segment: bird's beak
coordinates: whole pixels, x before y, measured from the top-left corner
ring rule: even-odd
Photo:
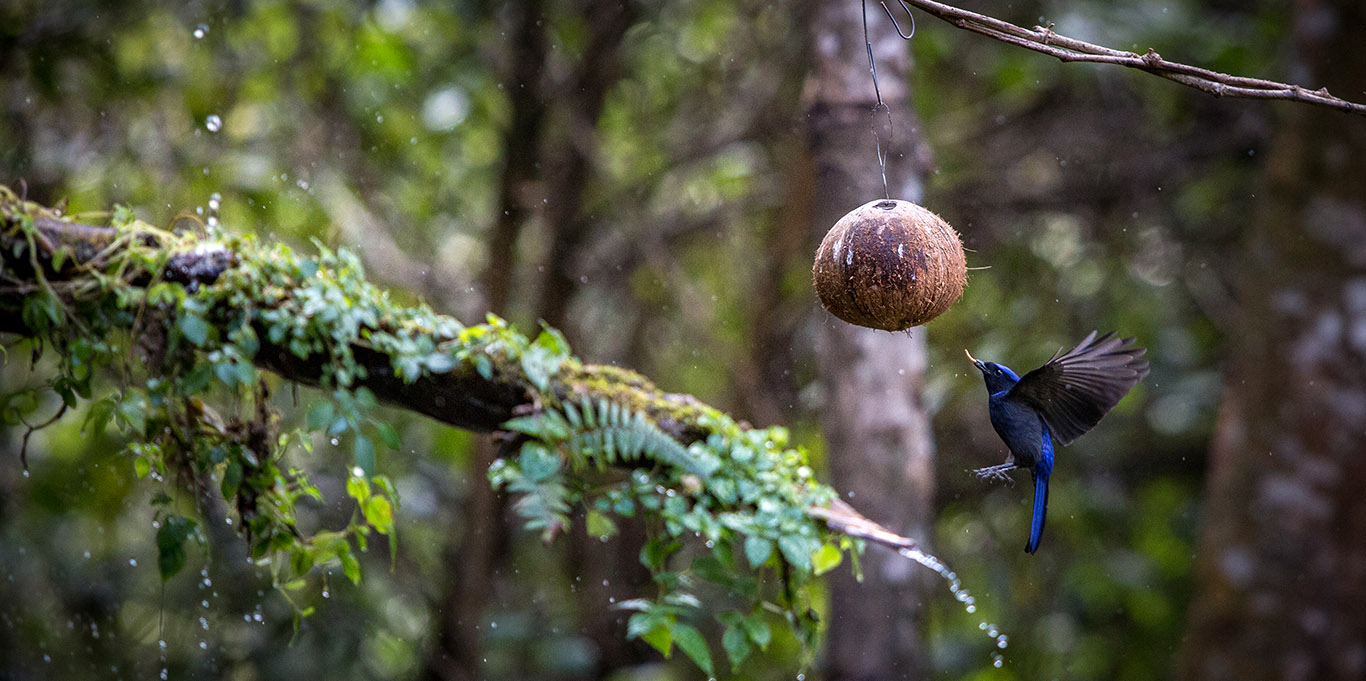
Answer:
[[[985,366],[983,362],[973,357],[966,348],[964,351],[968,359],[980,370],[984,370]]]

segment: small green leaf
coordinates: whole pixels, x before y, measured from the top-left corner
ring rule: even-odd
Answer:
[[[332,422],[334,415],[334,408],[331,402],[325,401],[320,401],[313,406],[308,413],[306,421],[308,430],[318,430]]]
[[[359,503],[364,503],[370,496],[370,487],[366,479],[362,477],[353,475],[349,477],[346,484],[346,488],[348,496],[354,499]]]
[[[543,348],[553,355],[561,358],[565,358],[569,357],[571,351],[568,342],[562,333],[558,330],[542,322],[543,329],[533,342],[538,346]]]
[[[528,442],[523,445],[518,463],[526,480],[531,483],[536,483],[548,479],[559,471],[561,460],[543,446],[533,442]]]
[[[182,516],[168,516],[163,521],[157,533],[158,559],[158,568],[163,582],[168,580],[183,569],[187,561],[187,554],[184,544],[195,528],[194,522]]]
[[[143,456],[139,456],[134,461],[134,467],[136,476],[140,479],[146,478],[150,474],[151,468],[150,460]]]
[[[440,352],[429,354],[425,359],[425,363],[427,371],[434,374],[438,374],[445,373],[451,370],[456,366],[457,362],[455,357],[448,353]]]
[[[750,639],[762,650],[766,650],[771,641],[772,633],[761,612],[756,612],[742,620],[741,625]]]
[[[745,541],[744,546],[744,552],[751,568],[757,568],[766,562],[772,554],[773,550],[773,542],[768,539],[756,536],[748,536]]]
[[[672,637],[675,644],[700,668],[709,676],[714,676],[714,666],[708,646],[705,639],[695,627],[684,623],[676,623],[672,629]]]
[[[317,549],[306,549],[302,548],[292,552],[290,558],[291,569],[295,575],[302,575],[308,572],[314,566],[314,553]]]
[[[375,425],[381,440],[390,450],[398,450],[401,445],[400,438],[396,429],[390,424],[386,422],[376,422]]]
[[[146,426],[145,401],[141,395],[129,395],[119,402],[117,409],[117,414],[124,426],[123,430],[126,435],[140,436],[144,433]]]
[[[825,543],[811,555],[811,563],[815,575],[821,575],[831,570],[840,564],[844,555],[837,546],[829,543]]]
[[[672,652],[672,636],[668,627],[660,625],[654,628],[639,637],[667,658],[671,656]]]
[[[213,368],[215,374],[222,383],[229,387],[236,387],[238,380],[238,374],[234,362],[228,361],[216,363]]]
[[[627,638],[631,639],[641,637],[662,624],[666,624],[658,614],[651,611],[653,603],[640,599],[632,599],[622,603],[619,607],[640,610],[628,619]]]
[[[200,316],[193,314],[182,314],[177,321],[177,328],[185,339],[195,346],[202,346],[208,341],[210,328],[206,321]]]
[[[351,552],[349,545],[342,543],[337,548],[337,556],[342,566],[344,575],[354,584],[359,584],[361,579],[361,569],[358,561]]]
[[[544,392],[548,390],[550,379],[558,372],[562,359],[540,345],[532,345],[523,354],[521,358],[521,366],[527,378],[539,391]]]
[[[235,497],[239,488],[243,475],[243,469],[240,461],[232,460],[224,468],[222,481],[220,486],[221,492],[226,499],[231,499]]]
[[[653,572],[657,573],[665,569],[668,557],[680,548],[681,544],[677,542],[668,542],[659,537],[654,537],[645,543],[640,552],[640,562]]]
[[[784,559],[795,568],[804,572],[809,572],[812,568],[812,554],[816,548],[816,539],[799,535],[786,535],[779,538],[778,545]]]
[[[605,514],[595,511],[589,511],[586,515],[586,528],[587,534],[591,537],[602,539],[606,539],[616,535],[618,531],[616,524]]]
[[[363,512],[366,519],[379,533],[386,535],[391,534],[393,527],[393,519],[392,506],[388,498],[376,495],[369,498],[363,505]]]
[[[257,371],[254,365],[248,362],[242,361],[238,361],[234,363],[236,371],[236,377],[239,385],[249,386],[256,382],[257,375]]]
[[[481,377],[487,380],[492,380],[493,364],[490,358],[483,354],[476,354],[471,358],[477,372]]]
[[[368,476],[374,474],[375,466],[375,452],[373,444],[369,438],[363,435],[356,435],[353,445],[353,459],[354,465],[358,467]]]
[[[116,406],[114,400],[110,398],[105,398],[92,403],[86,418],[82,432],[90,436],[98,436],[103,434]]]
[[[748,636],[742,629],[728,628],[723,635],[722,642],[724,648],[731,663],[733,672],[750,656],[752,649]]]

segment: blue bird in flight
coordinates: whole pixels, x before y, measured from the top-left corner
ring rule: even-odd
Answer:
[[[1135,338],[1121,339],[1112,332],[1099,337],[1093,330],[1081,343],[1066,353],[1058,352],[1042,366],[1020,377],[1005,365],[977,360],[965,349],[968,359],[982,372],[989,395],[989,417],[994,429],[1011,452],[1005,464],[974,470],[981,477],[1005,478],[1007,472],[1019,468],[1030,469],[1035,487],[1030,535],[1025,551],[1032,554],[1038,549],[1044,525],[1048,498],[1048,485],[1054,462],[1054,440],[1066,446],[1088,431],[1148,373],[1149,365],[1142,357],[1147,350],[1133,346]]]

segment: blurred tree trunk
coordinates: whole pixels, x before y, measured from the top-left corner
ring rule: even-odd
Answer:
[[[510,121],[503,138],[503,166],[499,183],[499,209],[490,233],[488,264],[480,280],[488,311],[506,317],[513,292],[513,275],[517,267],[516,246],[523,227],[535,210],[528,206],[528,188],[537,180],[540,144],[546,109],[542,78],[546,60],[545,3],[537,0],[504,4],[503,9],[513,26],[508,68]],[[466,531],[444,547],[450,570],[440,601],[441,618],[435,647],[428,659],[422,676],[432,681],[461,681],[480,677],[484,659],[483,626],[497,571],[505,561],[510,528],[505,518],[506,498],[485,482],[486,473],[500,451],[491,437],[483,437],[474,445],[468,475],[472,482],[462,510]]]
[[[1257,190],[1239,284],[1239,326],[1232,335],[1224,398],[1212,450],[1205,522],[1197,556],[1197,582],[1181,664],[1182,679],[1359,680],[1366,677],[1366,493],[1366,316],[1366,125],[1361,120],[1305,107],[1285,107],[1288,118],[1273,141],[1264,184]],[[1294,34],[1299,66],[1334,93],[1357,93],[1366,78],[1366,46],[1357,29],[1366,23],[1366,10],[1357,0],[1309,1],[1295,5]]]
[[[817,368],[825,394],[822,423],[828,445],[832,484],[850,493],[852,502],[893,529],[921,539],[928,536],[933,490],[933,447],[927,414],[921,398],[926,364],[925,331],[917,328],[909,336],[856,327],[826,315],[821,334]],[[871,124],[877,123],[884,149],[890,147],[887,176],[892,197],[919,201],[922,194],[923,164],[913,163],[921,143],[909,103],[907,47],[881,13],[868,16],[882,97],[891,109],[896,134],[889,140],[885,113],[871,114],[876,101],[868,67],[860,2],[816,2],[808,20],[811,63],[805,94],[810,151],[816,172],[810,252],[842,214],[884,194]],[[864,558],[864,583],[858,584],[847,570],[833,572],[826,667],[828,678],[837,681],[923,677],[925,663],[919,632],[926,580],[911,562],[891,552],[873,548]]]

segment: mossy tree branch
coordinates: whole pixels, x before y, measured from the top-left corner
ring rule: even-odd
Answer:
[[[615,527],[607,516],[642,514],[655,520],[644,560],[656,576],[660,596],[636,604],[630,632],[666,652],[675,643],[709,672],[711,662],[681,615],[692,600],[680,575],[691,570],[753,601],[755,609],[742,617],[761,618],[777,603],[797,631],[810,636],[816,623],[806,620],[804,585],[864,539],[901,549],[916,545],[865,518],[813,477],[803,450],[788,446],[785,428],[754,429],[688,395],[665,393],[638,372],[580,363],[552,328],[528,339],[492,316],[485,325],[467,326],[422,306],[401,306],[365,279],[355,258],[344,252],[302,256],[283,246],[222,234],[176,234],[158,230],[115,208],[110,226],[89,225],[27,201],[0,186],[0,330],[56,352],[59,370],[49,385],[69,407],[90,400],[90,418],[100,428],[111,422],[126,435],[139,475],[160,472],[202,495],[216,486],[235,504],[254,555],[287,554],[285,583],[295,583],[316,564],[339,560],[349,577],[360,579],[350,546],[392,531],[391,485],[375,471],[374,440],[397,449],[397,433],[369,413],[378,401],[468,430],[508,432],[508,446],[489,478],[521,497],[517,509],[549,539],[566,526],[570,506],[586,508],[596,532]],[[263,407],[266,388],[258,369],[332,393],[308,413],[309,429],[352,437],[355,466],[347,489],[362,513],[346,531],[302,536],[293,523],[293,503],[316,492],[302,472],[275,466],[290,444]],[[128,375],[131,363],[152,378],[146,390],[125,379],[112,397],[94,400],[90,381],[97,375]],[[671,556],[692,535],[704,537],[713,560],[680,570]],[[237,396],[243,414],[222,418],[209,404],[224,391]],[[194,532],[191,518],[163,523],[177,534],[163,543],[174,548]],[[783,586],[775,592],[737,573],[768,570]],[[729,631],[757,631],[753,622],[732,614],[721,621]],[[174,574],[184,560],[163,550],[162,576]],[[116,337],[139,354],[131,361]],[[308,447],[302,432],[291,441]]]

